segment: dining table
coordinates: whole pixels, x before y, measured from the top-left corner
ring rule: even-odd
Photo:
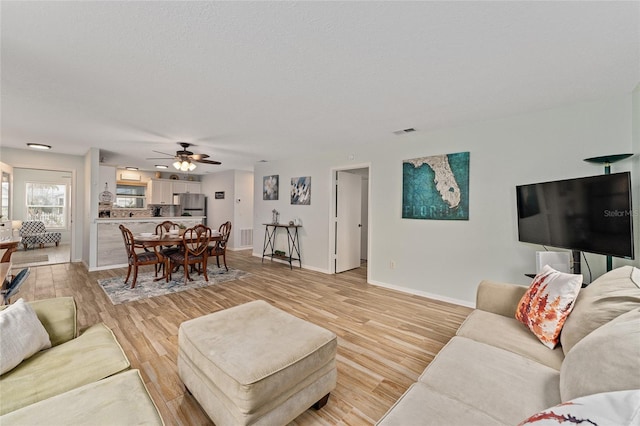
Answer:
[[[151,247],[158,256],[163,256],[158,252],[158,248],[164,246],[182,246],[184,243],[183,235],[166,233],[162,235],[152,234],[154,235],[148,235],[134,234],[133,243],[135,247],[149,249]],[[168,279],[170,272],[169,258],[165,257],[165,272],[163,276],[155,278],[154,281],[158,281],[162,279]],[[217,241],[221,241],[223,237],[218,231],[212,231],[212,235],[209,242]]]

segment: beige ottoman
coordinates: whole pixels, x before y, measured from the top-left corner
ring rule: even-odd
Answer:
[[[177,367],[182,381],[217,426],[234,425],[285,425],[311,407],[319,409],[327,402],[330,391],[335,388],[337,376],[335,360],[337,343],[334,333],[284,312],[260,300],[238,306],[184,322],[179,329]]]

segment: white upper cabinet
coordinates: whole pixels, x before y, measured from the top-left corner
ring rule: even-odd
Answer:
[[[152,204],[156,205],[161,204],[172,204],[172,197],[173,193],[172,188],[172,181],[168,180],[156,179],[150,179],[148,186],[148,204]]]
[[[173,186],[172,191],[174,194],[185,193],[201,193],[201,183],[192,181],[173,181]]]

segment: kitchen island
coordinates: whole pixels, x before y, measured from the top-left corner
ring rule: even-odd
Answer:
[[[164,221],[171,221],[183,225],[188,228],[202,223],[206,216],[181,216],[177,217],[140,217],[118,218],[102,218],[96,219],[97,229],[97,265],[99,269],[106,269],[127,266],[127,255],[125,249],[122,233],[118,227],[122,224],[127,227],[134,235],[144,232],[154,232],[156,226]]]

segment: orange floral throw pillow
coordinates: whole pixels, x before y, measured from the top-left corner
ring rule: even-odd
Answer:
[[[560,333],[566,319],[572,310],[574,302],[581,288],[583,277],[579,275],[563,273],[555,270],[547,265],[538,274],[527,291],[520,300],[514,317],[530,329],[544,345],[552,349],[558,344]]]

